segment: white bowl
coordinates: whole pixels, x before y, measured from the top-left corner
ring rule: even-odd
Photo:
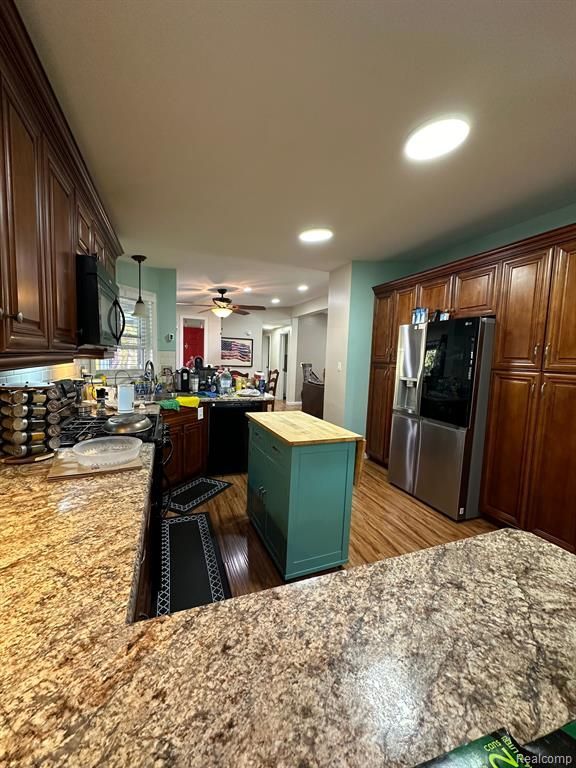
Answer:
[[[114,466],[129,463],[138,456],[142,445],[142,440],[128,436],[117,436],[91,439],[79,443],[73,446],[72,450],[77,460],[84,466]]]

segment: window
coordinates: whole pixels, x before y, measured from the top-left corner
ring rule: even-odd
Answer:
[[[132,313],[139,293],[134,289],[120,284],[119,289],[119,301],[125,315],[126,323],[120,345],[116,350],[113,358],[105,360],[97,360],[94,364],[98,372],[112,371],[120,369],[130,371],[142,371],[147,360],[155,362],[157,358],[156,349],[156,294],[142,291],[142,298],[148,311],[145,318],[134,317]]]

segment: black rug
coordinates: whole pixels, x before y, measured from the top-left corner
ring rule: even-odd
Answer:
[[[162,521],[161,536],[161,581],[156,603],[158,616],[164,615],[210,603],[221,601],[231,597],[231,592],[218,546],[207,513],[199,513],[195,515],[178,517]]]
[[[163,503],[164,508],[171,511],[185,514],[189,513],[197,507],[228,488],[231,484],[224,481],[204,477],[200,477],[176,487],[169,492],[164,494]]]

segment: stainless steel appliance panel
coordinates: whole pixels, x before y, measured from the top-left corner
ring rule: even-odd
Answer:
[[[410,493],[414,493],[414,479],[419,439],[419,419],[394,412],[392,417],[391,441],[388,468],[388,478],[391,483]]]
[[[460,503],[464,458],[467,430],[421,418],[420,425],[419,446],[414,495],[419,499],[456,520],[464,518],[465,510]]]
[[[413,325],[403,325],[399,328],[395,387],[394,400],[394,409],[405,413],[418,414],[420,409],[420,397],[426,338],[426,326],[420,327]]]

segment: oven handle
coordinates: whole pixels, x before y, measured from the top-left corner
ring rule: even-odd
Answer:
[[[109,326],[113,337],[118,345],[119,344],[125,329],[125,316],[119,301],[115,298],[110,308],[109,315]],[[111,317],[113,311],[115,321],[114,326],[112,328]],[[122,326],[118,333],[119,324]],[[120,324],[118,321],[120,316]]]
[[[165,467],[169,463],[173,456],[174,450],[174,445],[168,433],[163,444],[163,450],[167,446],[169,446],[169,453],[167,457],[163,458],[162,462],[162,466]]]

